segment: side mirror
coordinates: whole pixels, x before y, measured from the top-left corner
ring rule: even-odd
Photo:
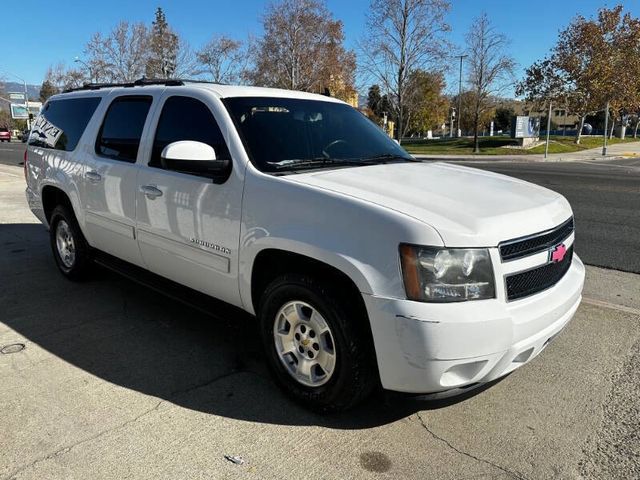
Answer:
[[[201,142],[188,140],[174,142],[166,146],[161,153],[161,164],[163,168],[188,173],[210,175],[210,176],[219,175],[226,171],[229,166],[230,161],[226,159],[216,159],[215,150],[209,145]]]

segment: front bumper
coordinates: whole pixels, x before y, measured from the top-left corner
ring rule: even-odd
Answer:
[[[535,358],[566,325],[574,315],[580,303],[586,268],[575,253],[572,265],[562,279],[550,289],[519,301],[507,302],[503,298],[447,304],[424,303],[372,295],[363,295],[371,324],[382,386],[389,390],[412,393],[433,393],[464,387],[472,384],[489,382],[505,375]]]

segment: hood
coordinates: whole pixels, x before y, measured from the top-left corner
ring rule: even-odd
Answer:
[[[426,223],[438,231],[446,246],[488,247],[497,246],[500,242],[553,228],[569,218],[572,214],[570,206],[563,196],[545,188],[510,177],[473,168],[443,163],[401,163],[356,167],[291,175],[286,178],[293,181],[347,195],[397,211]]]

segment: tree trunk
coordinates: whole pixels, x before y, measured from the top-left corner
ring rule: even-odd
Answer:
[[[479,142],[478,129],[479,131],[479,113],[477,109],[476,112],[474,116],[474,153],[476,154],[480,153]]]
[[[615,124],[615,119],[613,116],[611,119],[611,126],[609,136],[610,141],[613,137],[614,130]]]
[[[640,125],[640,119],[639,119],[636,124],[634,131],[634,138],[637,138],[638,128]]]
[[[575,143],[579,145],[580,143],[582,132],[584,125],[586,117],[587,116],[581,116],[580,119],[579,127],[576,133],[576,138]]]

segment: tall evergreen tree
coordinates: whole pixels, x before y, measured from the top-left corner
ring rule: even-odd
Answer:
[[[49,97],[58,93],[59,93],[57,88],[49,79],[45,79],[42,84],[40,90],[39,96],[39,100],[43,103],[47,101]]]
[[[146,76],[150,78],[171,78],[175,73],[177,65],[177,58],[179,43],[178,35],[173,31],[167,23],[165,14],[162,8],[158,7],[155,13],[155,18],[152,24],[150,36],[149,55],[146,66]]]

